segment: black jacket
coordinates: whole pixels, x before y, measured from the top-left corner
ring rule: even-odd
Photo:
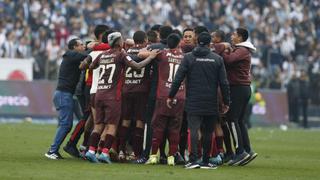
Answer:
[[[77,84],[78,83],[81,71],[79,68],[80,63],[85,59],[87,55],[75,51],[69,50],[63,55],[63,59],[59,69],[58,80],[57,90],[63,91],[64,92],[68,92],[72,94],[74,94]]]
[[[175,76],[175,80],[173,82],[171,90],[169,94],[169,98],[173,98],[177,92],[179,88],[181,83],[186,76],[186,100],[185,109],[187,113],[197,115],[218,115],[218,101],[217,94],[218,86],[220,85],[221,90],[223,98],[224,104],[229,105],[230,103],[230,99],[229,84],[226,76],[226,72],[222,57],[221,57],[215,53],[211,52],[209,48],[205,47],[201,47],[197,46],[192,52],[186,54]]]

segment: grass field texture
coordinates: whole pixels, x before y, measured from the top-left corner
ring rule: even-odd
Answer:
[[[189,170],[182,169],[182,166],[170,167],[163,165],[145,165],[119,164],[115,163],[111,165],[101,164],[93,164],[79,159],[75,159],[69,156],[61,150],[60,152],[66,158],[63,160],[48,160],[44,155],[52,141],[56,127],[55,125],[44,125],[23,123],[21,124],[0,124],[0,180],[19,179],[87,179],[123,179],[127,180],[136,179],[159,179],[163,180],[176,179],[197,179],[201,180],[208,179],[271,179],[320,179],[320,130],[304,130],[298,129],[283,131],[276,129],[267,129],[255,128],[250,131],[251,140],[255,151],[259,153],[257,159],[247,166],[243,167],[234,167],[222,166],[215,170],[205,170],[201,169]]]

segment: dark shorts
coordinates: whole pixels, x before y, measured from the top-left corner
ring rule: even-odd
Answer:
[[[152,125],[153,131],[163,131],[167,128],[170,132],[180,133],[180,127],[181,129],[183,115],[184,109],[184,104],[185,104],[184,100],[178,100],[176,104],[170,109],[167,107],[165,99],[157,99],[156,102],[155,109],[152,120]]]
[[[90,108],[95,108],[95,97],[96,93],[92,94],[90,94],[90,98],[89,105]]]
[[[121,112],[121,101],[113,100],[104,100],[96,99],[95,104],[96,114],[96,118],[94,121],[95,124],[102,124],[100,123],[107,124],[113,124],[117,126],[120,120]]]
[[[146,93],[126,93],[122,95],[122,118],[126,120],[144,120],[144,116],[146,112],[147,103],[148,97]]]

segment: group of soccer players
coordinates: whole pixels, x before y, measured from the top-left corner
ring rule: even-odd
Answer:
[[[64,150],[73,156],[82,158],[95,163],[130,162],[142,164],[151,164],[164,163],[169,165],[184,164],[188,161],[188,153],[190,149],[190,135],[188,135],[188,126],[184,109],[185,99],[187,101],[185,83],[184,81],[180,87],[174,99],[167,101],[169,93],[177,71],[186,53],[190,52],[198,45],[198,36],[204,32],[210,33],[205,26],[185,29],[182,33],[169,26],[154,25],[148,32],[140,31],[135,32],[132,39],[124,41],[121,33],[104,25],[97,25],[95,31],[96,41],[87,43],[88,55],[82,62],[79,67],[83,72],[85,84],[82,88],[84,94],[82,102],[83,117],[76,126]],[[234,152],[238,147],[238,139],[236,133],[230,133],[232,123],[227,123],[227,116],[221,113],[214,126],[215,131],[212,135],[212,145],[210,153],[210,162],[216,165],[227,163],[231,165],[246,165],[258,155],[251,151],[239,157]],[[230,44],[224,41],[226,36],[222,30],[212,32],[212,42],[210,46],[212,51],[220,55],[232,49]],[[84,139],[78,152],[77,144],[83,131]],[[243,37],[248,33],[245,29],[239,27],[239,34]],[[219,99],[219,106],[222,113],[224,105]],[[202,149],[199,147],[199,161],[201,161]],[[230,134],[232,134],[234,147],[231,142]],[[167,139],[169,147],[166,154]],[[201,138],[201,128],[199,134]]]

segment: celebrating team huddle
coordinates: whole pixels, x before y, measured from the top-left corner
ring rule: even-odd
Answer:
[[[97,40],[83,44],[81,40],[76,38],[69,41],[68,50],[64,55],[60,69],[58,85],[54,95],[54,104],[59,113],[59,124],[53,143],[45,156],[51,159],[63,159],[58,150],[72,127],[74,103],[73,96],[76,96],[83,112],[83,116],[74,129],[67,144],[63,149],[70,155],[96,163],[128,162],[138,164],[154,164],[183,165],[187,169],[199,168],[214,169],[223,164],[227,164],[231,166],[246,165],[258,156],[251,148],[248,132],[243,117],[251,94],[250,83],[250,73],[251,53],[256,50],[248,40],[248,30],[238,27],[231,37],[231,44],[225,42],[225,34],[220,30],[214,31],[211,35],[205,26],[185,29],[183,33],[168,26],[155,25],[148,32],[136,31],[133,36],[133,41],[129,39],[124,41],[121,33],[112,29],[105,25],[97,25],[94,32]],[[83,133],[83,141],[78,151],[77,145]],[[168,153],[166,147],[168,141]]]

